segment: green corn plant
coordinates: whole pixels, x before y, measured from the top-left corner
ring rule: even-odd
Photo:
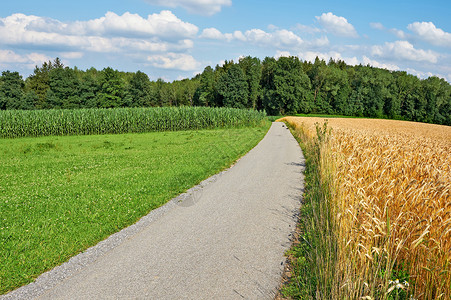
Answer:
[[[256,126],[266,119],[266,113],[253,110],[243,110],[231,108],[185,107],[157,107],[153,108],[133,108],[58,110],[46,110],[24,111],[16,110],[0,111],[0,138],[15,138],[24,137],[78,135],[107,134],[134,133],[157,131],[169,131],[243,127],[248,126]]]

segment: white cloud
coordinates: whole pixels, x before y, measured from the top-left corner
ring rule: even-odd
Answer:
[[[286,51],[283,51],[277,50],[275,55],[274,58],[279,59],[277,58],[284,57],[288,57],[292,56],[290,52]]]
[[[232,0],[144,0],[151,4],[169,7],[175,8],[176,7],[181,7],[192,13],[206,15],[212,15],[216,13],[220,12],[223,6],[228,6],[232,5]]]
[[[405,60],[421,62],[437,63],[439,56],[440,55],[430,50],[415,49],[413,45],[407,41],[396,41],[394,42],[387,42],[383,45],[377,45],[372,47],[371,51],[372,55],[384,58]]]
[[[377,68],[381,68],[390,70],[395,71],[400,69],[397,65],[393,64],[382,63],[364,56],[360,59],[354,56],[352,57],[344,57],[340,52],[334,51],[324,52],[310,51],[306,51],[298,54],[297,56],[301,59],[306,61],[315,62],[316,57],[327,62],[332,58],[336,61],[341,60],[345,62],[349,65],[358,65],[360,64],[365,65],[369,65]],[[277,59],[281,57],[288,57],[293,55],[290,52],[286,51],[281,51],[277,50],[274,57]],[[419,74],[418,72],[414,74]]]
[[[156,55],[152,55],[147,58],[151,65],[158,68],[167,69],[175,69],[185,71],[194,71],[200,68],[200,63],[194,59],[191,55],[180,53],[165,53],[167,54]]]
[[[306,41],[306,45],[311,48],[321,48],[329,46],[330,43],[328,38],[326,36],[310,41]]]
[[[221,33],[218,29],[214,28],[207,28],[202,31],[201,35],[199,35],[200,38],[218,40],[225,40],[229,42],[233,40],[246,41],[247,39],[245,35],[240,31],[236,31],[232,33]]]
[[[35,65],[39,65],[45,62],[47,62],[51,60],[52,59],[48,56],[44,54],[38,53],[29,53],[31,54],[26,54],[25,56],[31,64]]]
[[[451,47],[451,33],[446,32],[441,29],[436,27],[432,22],[415,22],[408,25],[408,29],[410,30],[420,38],[425,41],[437,46]]]
[[[29,16],[29,22],[21,22],[26,24],[25,30],[39,32],[56,33],[68,35],[83,36],[102,36],[125,37],[157,37],[168,39],[194,37],[199,29],[194,25],[183,21],[178,18],[170,11],[163,11],[150,15],[146,18],[141,17],[140,15],[127,12],[120,16],[112,12],[107,12],[104,17],[87,21],[78,21],[70,23],[63,23],[57,20],[39,17]]]
[[[406,70],[407,72],[417,76],[421,78],[425,78],[430,76],[433,74],[429,72],[424,72],[416,70],[411,68],[407,68]]]
[[[121,16],[108,12],[104,17],[92,20],[64,23],[57,20],[35,16],[29,16],[22,14],[14,14],[0,20],[3,24],[0,28],[0,39],[4,45],[16,46],[37,47],[62,52],[79,52],[83,51],[102,52],[116,52],[139,51],[149,52],[162,51],[177,51],[194,47],[193,43],[189,38],[195,36],[198,30],[196,26],[189,23],[183,22],[169,11],[162,11],[161,13],[150,15],[145,19],[135,14],[126,13]]]
[[[8,67],[19,64],[23,64],[28,68],[32,68],[37,65],[41,65],[41,64],[52,59],[47,56],[40,53],[35,53],[35,52],[23,55],[18,54],[11,50],[0,50],[0,66]]]
[[[254,43],[259,44],[275,45],[279,47],[298,47],[303,44],[303,40],[298,36],[291,31],[284,29],[278,30],[271,33],[267,33],[257,29],[253,29],[245,32],[245,36],[247,36],[248,40]]]
[[[368,56],[363,56],[362,60],[362,64],[365,65],[369,65],[377,68],[381,68],[390,70],[395,71],[400,69],[397,65],[393,64],[389,64],[381,63],[375,60],[373,60],[367,57]]]
[[[274,31],[270,33],[264,31],[260,29],[251,29],[244,32],[243,36],[243,40],[255,45],[267,47],[284,47],[293,48],[300,47],[304,43],[301,38],[291,31],[283,29]]]
[[[202,38],[209,39],[213,39],[220,40],[225,39],[225,35],[215,28],[208,28],[204,29],[199,37]]]
[[[250,43],[258,46],[269,47],[283,47],[294,48],[299,47],[305,43],[301,38],[291,31],[284,29],[276,30],[273,32],[267,32],[263,30],[259,29],[253,29],[245,31],[244,33],[240,31],[236,31],[232,33],[221,33],[218,29],[214,28],[205,28],[199,37],[202,38],[208,39],[225,40],[229,41],[238,40],[244,42]],[[323,45],[326,41],[322,38],[317,42]]]
[[[195,25],[182,21],[169,11],[164,11],[144,17],[126,12],[121,16],[111,12],[106,13],[103,17],[86,21],[62,22],[58,20],[23,14],[16,14],[0,19],[0,43],[11,49],[19,48],[28,49],[40,49],[46,53],[54,53],[64,59],[80,59],[87,53],[110,54],[122,57],[132,57],[136,60],[147,61],[146,57],[152,57],[151,61],[154,65],[167,69],[193,70],[199,65],[192,56],[182,53],[194,47],[193,38],[197,35],[198,29]],[[44,59],[36,53],[31,53],[29,57],[25,56],[18,57],[9,52],[2,52],[2,57],[8,57],[10,61],[18,61],[24,64],[40,64],[49,58]]]
[[[420,78],[427,78],[433,76],[437,76],[430,72],[425,72],[410,68],[407,68],[406,70],[407,72],[416,76]],[[441,77],[443,76],[438,76]]]
[[[320,31],[322,30],[316,27],[301,24],[297,24],[296,27],[296,29],[303,33],[314,34],[322,32]]]
[[[438,73],[438,72],[422,71],[415,69],[411,68],[407,68],[405,71],[418,77],[421,78],[425,79],[429,77],[435,76],[439,78],[442,78],[449,82],[451,82],[451,74],[446,75]]]
[[[0,50],[0,63],[22,63],[26,62],[26,58],[10,50]]]
[[[247,30],[244,34],[247,40],[248,41],[252,43],[259,44],[271,44],[271,41],[273,38],[272,34],[266,32],[260,29],[250,29],[252,30]]]
[[[393,34],[397,37],[401,39],[408,39],[409,37],[404,31],[394,28],[390,29],[388,31]]]
[[[358,65],[360,64],[365,65],[369,65],[377,68],[381,68],[393,71],[400,70],[398,66],[394,64],[384,63],[369,58],[365,55],[360,59],[354,56],[350,57],[343,56],[340,52],[334,51],[325,52],[311,51],[299,52],[297,56],[302,60],[313,62],[315,61],[316,57],[327,62],[332,58],[336,61],[339,60],[343,61],[349,65]],[[278,50],[274,56],[277,59],[281,57],[286,57],[293,56],[293,54],[287,51],[280,51]],[[433,75],[430,72],[426,73],[412,70],[411,68],[407,70],[411,73],[417,75],[423,78]]]
[[[298,36],[291,31],[283,29],[275,32],[275,35],[282,45],[295,47],[299,46],[303,44],[303,40]]]
[[[305,51],[307,52],[300,52],[298,56],[302,59],[308,61],[314,62],[316,58],[317,57],[328,62],[331,58],[337,61],[337,60],[341,60],[345,62],[350,65],[357,65],[359,64],[359,60],[355,57],[343,57],[341,53],[335,51],[323,52],[309,51]]]
[[[370,23],[370,27],[374,29],[380,30],[384,30],[386,29],[383,24],[382,24],[378,22],[372,22],[374,23]]]
[[[315,61],[316,57],[327,62],[332,58],[336,61],[339,60],[343,61],[349,65],[360,65],[358,64],[368,65],[368,64],[374,67],[387,69],[390,70],[399,70],[399,67],[393,64],[385,64],[371,59],[364,55],[360,61],[357,57],[344,57],[340,52],[334,51],[325,52],[309,51],[298,53],[298,57],[303,60],[313,62]],[[277,51],[275,56],[275,58],[291,56],[291,53],[286,51]]]
[[[319,24],[323,26],[326,30],[326,31],[338,36],[350,37],[357,38],[358,36],[357,32],[352,24],[348,23],[347,19],[343,17],[337,16],[330,12],[324,13],[320,16],[316,16],[317,21],[318,19]]]
[[[241,41],[246,41],[246,36],[240,31],[236,31],[233,33],[233,37],[238,40]]]
[[[377,22],[375,23],[370,23],[370,27],[374,29],[381,30],[389,32],[394,35],[401,39],[407,39],[409,38],[408,33],[407,35],[404,31],[394,28],[388,29],[382,24]]]
[[[60,55],[62,58],[71,59],[79,59],[83,57],[84,55],[84,53],[82,52],[61,52]]]

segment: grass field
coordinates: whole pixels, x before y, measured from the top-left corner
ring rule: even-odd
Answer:
[[[302,228],[300,244],[293,252],[299,254],[296,262],[301,268],[297,270],[309,278],[306,282],[298,276],[299,283],[294,283],[288,290],[291,295],[306,295],[295,286],[306,289],[309,298],[338,299],[406,299],[451,299],[451,127],[389,120],[349,119],[329,119],[327,127],[333,131],[315,129],[315,123],[324,124],[325,118],[285,118],[304,142],[316,146],[317,152],[310,152],[317,156],[319,171],[317,189],[321,189],[321,204],[311,204]],[[309,200],[310,187],[306,195]],[[307,245],[315,245],[314,250]]]
[[[133,134],[0,139],[0,214],[0,294],[4,293],[31,281],[43,272],[50,269],[115,232],[135,222],[141,217],[206,178],[229,166],[258,143],[269,127],[268,122],[263,126],[252,128],[207,130]]]

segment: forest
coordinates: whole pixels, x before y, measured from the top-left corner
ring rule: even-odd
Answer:
[[[188,79],[166,82],[162,79],[151,81],[148,75],[140,71],[134,72],[122,72],[109,67],[102,70],[91,68],[84,71],[79,69],[65,66],[59,58],[35,67],[33,73],[25,79],[16,71],[3,71],[0,80],[0,110],[12,110],[99,108],[174,106],[199,106],[245,108],[257,110],[264,110],[270,115],[308,114],[310,113],[378,118],[385,118],[451,125],[451,85],[443,79],[434,76],[426,79],[421,79],[404,71],[394,71],[361,65],[355,66],[347,65],[344,61],[331,59],[327,62],[318,58],[313,62],[303,61],[296,57],[267,57],[263,60],[249,56],[240,58],[238,62],[226,61],[222,66],[218,65],[214,68],[207,66],[202,73]]]

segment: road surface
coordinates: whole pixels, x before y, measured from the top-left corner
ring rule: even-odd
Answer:
[[[303,176],[304,162],[301,149],[283,123],[273,123],[265,138],[231,168],[217,175],[145,217],[138,223],[91,248],[59,267],[42,275],[33,283],[0,298],[11,299],[233,299],[273,299],[279,286],[286,258],[284,254],[291,244],[291,235],[294,231],[303,191]]]

